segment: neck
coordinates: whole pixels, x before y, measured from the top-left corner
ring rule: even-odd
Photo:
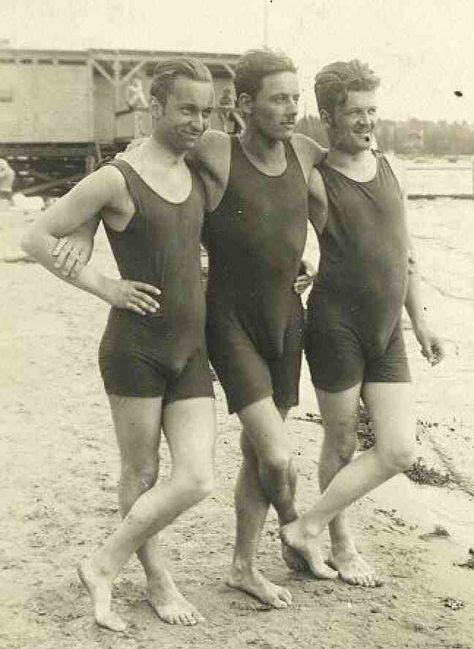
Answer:
[[[143,149],[144,154],[153,158],[159,158],[160,162],[170,166],[182,164],[186,151],[179,151],[174,148],[164,133],[158,128],[156,128],[144,144]]]
[[[372,159],[372,153],[370,149],[355,152],[355,153],[342,150],[334,146],[330,145],[327,157],[328,162],[335,166],[346,167],[364,163]]]
[[[282,141],[270,139],[250,124],[249,124],[244,133],[240,138],[241,143],[245,150],[254,158],[259,160],[263,163],[270,163],[281,160],[284,155],[284,146]]]

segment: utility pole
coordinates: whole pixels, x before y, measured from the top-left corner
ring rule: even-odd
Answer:
[[[262,0],[263,2],[263,45],[264,47],[268,47],[268,20],[269,22],[268,8],[269,2],[272,0]]]

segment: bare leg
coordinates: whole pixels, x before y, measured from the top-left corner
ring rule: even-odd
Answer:
[[[120,526],[92,558],[81,565],[81,575],[88,587],[94,601],[96,619],[99,624],[117,630],[115,623],[110,624],[110,592],[113,580],[133,552],[137,551],[154,535],[169,524],[181,513],[198,502],[210,492],[212,481],[212,465],[215,434],[215,418],[214,403],[211,398],[181,400],[164,408],[162,424],[170,447],[173,465],[172,475],[168,483],[156,483],[136,500]],[[156,589],[161,590],[162,600],[153,608],[162,607],[163,616],[181,623],[193,623],[198,619],[188,611],[181,612],[176,619],[176,610],[170,611],[169,602],[164,593],[166,584],[156,583]],[[156,414],[156,400],[130,399],[128,405],[135,401],[134,407],[147,407]],[[133,425],[130,429],[131,436],[135,433]],[[152,428],[157,430],[155,419]]]
[[[319,466],[319,478],[321,493],[325,490],[336,473],[352,460],[357,444],[356,430],[361,386],[359,384],[343,392],[335,394],[320,390],[316,390],[325,433]],[[350,584],[375,587],[382,582],[376,575],[373,569],[364,560],[357,550],[347,516],[347,511],[343,510],[334,517],[329,523],[329,531],[331,539],[331,551],[328,563],[338,571],[340,578]]]
[[[261,601],[276,608],[283,608],[291,604],[291,595],[287,590],[276,585],[267,580],[255,567],[259,543],[262,531],[269,508],[270,502],[260,482],[258,471],[258,460],[246,433],[242,430],[241,439],[241,445],[243,460],[237,481],[235,493],[235,505],[237,522],[236,529],[236,541],[232,566],[227,581],[229,586],[242,590],[252,595]],[[287,412],[281,412],[282,419]]]
[[[154,412],[154,405],[150,404],[151,408],[144,408],[142,402],[135,399],[133,403],[126,401],[127,417],[121,416],[123,397],[109,396],[110,400],[121,457],[121,478],[119,484],[119,500],[122,516],[126,515],[140,495],[152,487],[156,482],[158,476],[161,423],[161,412]],[[187,602],[177,589],[170,573],[166,567],[159,548],[158,534],[146,541],[144,545],[136,551],[145,572],[147,581],[147,594],[149,603],[162,620],[172,624],[194,624],[203,620],[202,616]],[[129,435],[132,427],[134,435]],[[166,414],[171,406],[165,409]],[[156,425],[156,432],[152,429]]]
[[[307,550],[331,520],[351,504],[380,484],[397,473],[409,467],[414,459],[415,439],[415,427],[411,399],[411,385],[404,383],[369,383],[364,386],[362,394],[373,423],[375,435],[375,447],[359,455],[336,473],[326,489],[309,512],[283,528],[282,534],[286,541],[305,556]],[[346,392],[333,394],[333,409],[351,413],[346,404],[351,400]],[[343,535],[346,531],[343,526],[340,531]],[[339,526],[345,522],[339,518]],[[356,400],[352,394],[352,404]]]
[[[297,516],[294,501],[296,485],[296,477],[284,428],[284,420],[287,414],[287,410],[278,411],[272,399],[266,398],[243,409],[239,414],[244,430],[242,445],[244,459],[236,490],[237,530],[236,549],[228,584],[250,593],[262,601],[278,608],[287,606],[292,601],[289,592],[269,582],[254,567],[260,536],[270,503],[275,507],[281,526],[293,521]],[[315,571],[320,570],[321,575],[333,576],[333,571],[324,564],[316,545],[311,560]],[[283,557],[292,568],[302,568],[301,557],[290,546],[284,546]]]

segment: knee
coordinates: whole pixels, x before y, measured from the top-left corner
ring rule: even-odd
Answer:
[[[265,455],[259,459],[259,470],[263,477],[266,477],[273,481],[274,480],[284,479],[286,481],[289,472],[292,466],[290,452],[284,448],[273,449],[271,453]]]
[[[188,473],[185,475],[176,476],[174,479],[175,484],[179,492],[182,501],[188,506],[196,504],[211,495],[214,489],[214,477],[211,469],[206,471]]]
[[[344,465],[350,462],[357,448],[357,438],[355,433],[352,430],[350,433],[342,436],[338,436],[336,440],[328,443],[328,445],[331,449],[332,453],[337,459],[339,463]]]
[[[415,442],[408,442],[408,441],[383,450],[381,457],[383,463],[391,475],[406,471],[412,466],[416,459],[416,451]]]
[[[125,488],[132,489],[140,494],[144,493],[150,489],[155,485],[158,475],[158,463],[148,466],[137,467],[126,465],[122,467],[120,482],[120,486]]]

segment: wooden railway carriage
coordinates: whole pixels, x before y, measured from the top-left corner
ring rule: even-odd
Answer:
[[[233,93],[233,68],[239,55],[225,54],[122,50],[97,50],[79,51],[0,49],[0,158],[6,158],[17,173],[16,189],[26,194],[61,194],[105,157],[122,149],[132,138],[149,132],[150,122],[149,113],[140,98],[148,99],[152,75],[156,62],[173,56],[188,55],[202,60],[210,68],[216,90],[216,106],[223,94]],[[212,118],[212,125],[215,129],[224,127],[218,108]]]

